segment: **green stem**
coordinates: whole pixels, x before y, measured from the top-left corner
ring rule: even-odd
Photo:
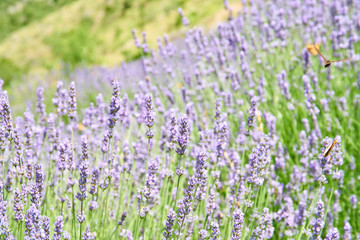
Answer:
[[[174,209],[176,206],[178,194],[178,190],[180,181],[180,176],[178,176],[177,187],[176,191],[176,195],[174,205]]]
[[[80,227],[79,232],[80,230],[79,240],[81,240],[82,232],[82,222],[80,222]],[[81,201],[81,208],[80,215],[84,214],[83,213],[83,201]]]

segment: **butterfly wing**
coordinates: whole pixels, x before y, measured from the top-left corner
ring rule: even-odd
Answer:
[[[331,61],[331,63],[338,62],[346,61],[351,60],[353,59],[351,58],[346,58],[348,59],[337,60]]]
[[[315,44],[314,47],[318,53],[323,59],[326,63],[327,61],[327,60],[317,48]]]

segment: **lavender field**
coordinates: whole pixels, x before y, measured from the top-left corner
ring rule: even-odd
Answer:
[[[13,110],[12,96],[0,87],[1,100],[0,137],[0,240],[23,239],[59,240],[122,239],[190,239],[212,240],[239,239],[360,239],[360,155],[360,62],[360,0],[336,0],[242,1],[242,12],[233,12],[225,0],[223,5],[229,12],[229,20],[210,33],[202,32],[201,28],[190,28],[185,12],[178,10],[187,31],[184,39],[174,43],[165,36],[158,39],[157,52],[147,42],[145,33],[133,31],[135,44],[142,55],[140,63],[130,68],[125,64],[116,69],[78,69],[67,78],[58,80],[55,94],[47,99],[47,86],[38,86],[33,102],[25,103],[27,109],[22,115]],[[314,48],[313,42],[330,61],[351,57],[350,61],[333,63],[328,69],[323,67],[325,63]]]

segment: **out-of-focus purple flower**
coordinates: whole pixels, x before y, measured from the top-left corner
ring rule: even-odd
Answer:
[[[75,83],[73,80],[70,84],[69,94],[68,99],[68,115],[70,119],[71,120],[76,121],[77,115],[77,111],[76,113],[77,108],[76,95]]]
[[[7,132],[7,138],[10,140],[12,136],[13,122],[10,106],[8,97],[7,92],[8,91],[3,91],[1,97],[1,108],[2,106],[1,113],[1,117],[4,125]]]
[[[90,201],[89,204],[89,209],[90,211],[94,211],[95,210],[99,208],[97,207],[99,207],[97,202],[93,200],[94,201]]]
[[[49,240],[50,238],[50,221],[48,217],[46,216],[45,215],[42,219],[42,227],[44,231],[44,240]]]
[[[282,95],[284,95],[286,100],[290,100],[291,99],[291,95],[289,89],[289,84],[287,80],[287,75],[285,70],[282,70],[281,73],[276,75],[281,92]]]
[[[199,152],[196,158],[195,175],[197,182],[198,186],[197,190],[195,194],[195,197],[197,201],[201,201],[204,200],[206,193],[207,179],[206,162],[207,156],[205,152]]]
[[[295,212],[295,222],[298,226],[302,226],[304,223],[306,217],[307,211],[307,199],[308,195],[306,190],[304,190],[300,200],[298,208]]]
[[[67,98],[67,93],[66,89],[61,89],[59,93],[58,101],[57,112],[59,115],[64,116],[66,115],[67,111],[67,103],[68,105]]]
[[[147,178],[145,183],[146,187],[144,195],[144,197],[148,199],[155,195],[155,188],[157,181],[157,177],[156,175],[158,171],[159,167],[159,163],[155,160],[149,163]]]
[[[215,198],[215,193],[216,195],[215,188],[213,187],[211,187],[209,192],[209,196],[207,201],[206,210],[206,214],[209,216],[213,213],[216,207]]]
[[[185,17],[183,13],[182,8],[178,8],[178,12],[182,19],[183,26],[184,25],[186,26],[189,25],[189,20]]]
[[[352,231],[352,228],[349,222],[347,221],[344,222],[344,227],[342,239],[346,240],[350,240],[352,239],[351,235]]]
[[[220,237],[220,232],[219,225],[216,221],[212,221],[211,224],[211,229],[212,233],[211,238],[213,240],[222,240],[221,235]]]
[[[203,229],[202,228],[199,232],[199,235],[198,240],[206,240],[208,236],[208,234],[207,230]]]
[[[330,231],[328,233],[324,239],[325,240],[340,240],[340,234],[337,228],[335,228]]]
[[[262,214],[260,221],[259,226],[256,227],[253,232],[253,236],[251,237],[255,237],[259,239],[269,239],[273,236],[274,230],[272,223],[273,220],[268,208],[264,208]]]
[[[23,221],[25,216],[24,213],[24,208],[22,200],[22,196],[19,189],[15,189],[14,194],[14,209],[13,207],[14,213],[14,217],[16,222],[18,222],[18,223]]]
[[[28,210],[26,214],[25,221],[25,225],[26,229],[25,232],[25,236],[29,237],[34,236],[41,236],[42,232],[41,225],[42,222],[41,221],[40,211],[37,209],[36,205],[32,204]]]
[[[68,232],[64,231],[63,234],[63,240],[71,240],[71,236]]]
[[[176,118],[174,113],[172,113],[170,117],[170,124],[169,129],[167,145],[167,149],[168,151],[172,151],[176,149],[177,139],[178,135],[177,128]]]
[[[153,132],[152,128],[155,122],[155,113],[153,110],[152,100],[152,96],[149,94],[145,96],[145,111],[144,122],[148,129],[146,133],[146,137],[150,139],[154,136],[154,132]]]
[[[60,216],[59,217],[58,216],[54,225],[54,231],[53,240],[61,240],[64,225],[63,218],[64,217]]]
[[[167,218],[165,230],[163,233],[164,238],[167,239],[171,238],[173,229],[174,222],[176,217],[176,212],[171,209],[170,208]]]
[[[4,237],[4,239],[9,240],[15,240],[14,235],[13,237],[12,231],[10,227],[6,212],[7,210],[7,202],[2,200],[2,195],[3,187],[1,182],[0,185],[1,194],[0,201],[0,236]]]
[[[80,212],[76,215],[76,217],[77,221],[81,224],[86,220],[86,216],[84,211]]]
[[[40,125],[44,126],[46,121],[46,113],[45,109],[44,98],[43,94],[44,90],[43,87],[39,87],[37,90],[37,98],[36,107],[36,111],[39,115],[38,121]]]
[[[126,128],[128,128],[130,125],[130,120],[128,106],[128,98],[127,94],[124,94],[122,101],[121,107],[119,113],[119,119],[121,123],[123,123]]]
[[[190,177],[188,181],[188,184],[186,189],[185,192],[184,198],[181,200],[180,199],[177,215],[177,223],[179,226],[180,231],[181,231],[185,220],[185,218],[190,212],[193,199],[193,195],[196,184],[196,178],[194,177]]]
[[[97,192],[99,181],[99,169],[94,169],[92,172],[91,185],[89,191],[90,194],[95,195]]]
[[[96,238],[96,232],[90,232],[90,226],[87,226],[85,231],[84,234],[84,235],[82,239],[85,240],[95,240]]]
[[[350,202],[353,209],[356,209],[357,208],[357,204],[358,200],[356,196],[357,195],[351,195],[350,198]]]
[[[259,186],[263,184],[265,175],[267,175],[268,171],[267,167],[269,164],[271,160],[270,149],[269,140],[267,136],[265,136],[263,141],[255,147],[249,157],[249,163],[247,166],[248,182]]]
[[[220,130],[217,136],[216,143],[216,154],[219,167],[221,167],[225,165],[224,157],[224,153],[227,146],[228,140],[227,142],[228,136],[228,124],[225,122],[223,122],[220,126]]]
[[[52,102],[56,108],[57,107],[59,106],[60,96],[60,92],[63,86],[63,82],[62,81],[58,81],[57,83],[56,92],[54,98],[53,97]]]
[[[136,30],[134,29],[132,29],[132,34],[135,42],[135,46],[138,48],[141,48],[141,44],[139,40],[136,35]]]
[[[278,148],[277,153],[275,159],[275,170],[284,170],[285,166],[285,163],[284,150],[281,142],[278,143]]]
[[[80,165],[80,172],[79,187],[79,191],[76,195],[76,198],[80,200],[80,201],[84,201],[87,197],[87,185],[86,187],[88,175],[88,169],[89,163],[86,159],[86,161],[82,161]]]
[[[147,42],[146,33],[145,31],[142,32],[143,40],[142,48],[144,52],[144,54],[148,54],[149,52],[149,46]]]
[[[318,239],[320,236],[321,232],[325,225],[324,218],[325,215],[324,204],[322,200],[321,200],[319,201],[318,201],[316,209],[316,219],[314,219],[312,223],[312,227],[313,235],[314,239]]]
[[[254,96],[253,98],[252,96],[250,103],[251,105],[248,112],[249,114],[249,116],[247,120],[248,130],[245,131],[245,135],[249,135],[251,130],[255,125],[255,120],[256,108],[258,100],[258,97]]]
[[[243,226],[244,219],[244,215],[242,211],[239,209],[238,209],[234,212],[233,216],[234,220],[234,226],[232,232],[232,236],[231,234],[230,240],[240,240],[241,238],[241,233]]]
[[[216,109],[215,113],[214,130],[214,134],[217,135],[220,130],[221,118],[221,110],[222,102],[220,98],[217,98],[216,101],[216,106],[215,104],[216,108],[215,106]]]
[[[67,157],[66,153],[67,153],[66,145],[62,143],[61,145],[60,143],[59,152],[58,167],[61,172],[63,172],[66,168],[66,155]]]
[[[127,212],[125,210],[122,214],[120,219],[117,224],[120,226],[122,226],[127,216]]]
[[[185,116],[180,119],[179,131],[178,136],[178,143],[179,147],[176,150],[176,152],[180,155],[184,155],[189,142],[190,135],[189,130],[189,122],[187,117]]]

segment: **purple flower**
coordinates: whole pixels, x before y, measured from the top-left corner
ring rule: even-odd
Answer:
[[[337,228],[332,229],[331,231],[329,231],[324,240],[340,240],[340,234]]]
[[[193,198],[193,194],[196,184],[196,178],[194,177],[190,177],[188,181],[188,183],[187,187],[185,191],[184,197],[181,201],[180,199],[177,216],[177,223],[179,226],[179,228],[181,231],[185,220],[185,217],[189,214],[191,210],[191,206]]]
[[[108,123],[108,127],[109,127],[111,131],[115,127],[116,123],[119,118],[118,112],[120,109],[120,102],[119,89],[119,85],[117,81],[113,81],[113,91],[109,109]],[[111,135],[112,137],[112,134]]]
[[[244,133],[247,135],[249,135],[251,130],[255,125],[256,105],[257,107],[258,97],[254,96],[253,98],[252,96],[250,103],[251,105],[248,112],[249,112],[249,116],[247,120],[247,124],[249,129]]]
[[[96,232],[90,232],[90,228],[91,227],[87,226],[85,231],[84,234],[83,238],[81,239],[86,240],[95,240],[96,238]]]
[[[82,212],[81,212],[78,214],[76,216],[77,221],[81,224],[86,220],[86,216],[84,211]]]
[[[36,205],[32,204],[28,210],[26,214],[25,221],[25,225],[26,229],[25,231],[25,235],[29,237],[34,235],[37,236],[41,235],[41,220],[40,212],[37,208]]]
[[[165,231],[163,233],[164,238],[167,239],[171,238],[173,229],[174,222],[176,217],[176,212],[172,210],[172,207],[169,211],[169,212],[166,223]]]
[[[153,110],[152,100],[152,96],[149,94],[145,96],[145,111],[144,122],[148,129],[146,133],[146,138],[147,136],[150,140],[154,135],[154,133],[151,128],[152,128],[155,122],[155,113]]]
[[[342,239],[346,240],[350,240],[352,239],[351,236],[352,228],[349,222],[347,221],[345,221],[344,224],[344,228],[343,235]]]
[[[127,216],[127,212],[125,211],[124,211],[121,216],[121,218],[118,222],[117,224],[121,226],[122,226]]]
[[[207,230],[203,229],[202,228],[199,232],[199,236],[198,239],[201,240],[206,240],[208,236],[208,234]]]
[[[157,161],[155,160],[156,161],[151,161],[149,164],[147,178],[145,184],[146,186],[144,196],[147,200],[155,195],[155,189],[157,181],[157,179],[156,175],[158,171],[159,167],[159,165]]]
[[[138,48],[141,48],[141,44],[136,35],[136,30],[134,29],[132,29],[132,34],[135,42],[135,46]]]
[[[270,239],[273,235],[274,231],[274,227],[272,225],[272,217],[269,213],[269,209],[268,208],[264,208],[262,214],[259,225],[254,229],[252,239]]]
[[[58,164],[58,168],[62,173],[66,168],[66,155],[67,151],[66,146],[65,144],[60,144],[59,153]]]
[[[317,239],[319,237],[320,237],[321,232],[325,225],[324,218],[325,214],[324,211],[324,204],[321,199],[317,204],[316,211],[316,219],[313,220],[312,225],[313,235],[314,239]]]
[[[7,209],[7,202],[2,200],[2,196],[1,194],[0,201],[0,236],[4,237],[4,239],[9,240],[15,240],[15,239],[12,233],[6,213]],[[3,188],[2,183],[0,183],[0,192],[2,195]]]
[[[97,194],[97,192],[99,181],[99,169],[94,169],[92,172],[91,185],[89,191],[89,193],[93,195]]]
[[[19,189],[15,189],[14,194],[14,209],[13,207],[14,213],[15,221],[18,222],[18,223],[23,221],[25,216],[24,215],[24,208],[22,200],[22,196]]]
[[[46,119],[46,113],[45,109],[44,98],[43,94],[44,90],[42,87],[39,87],[37,90],[37,96],[36,111],[39,115],[39,124],[43,126],[45,125]]]
[[[210,239],[215,240],[222,240],[221,235],[220,237],[220,233],[219,224],[217,222],[213,221],[211,223],[212,238]]]
[[[243,226],[244,219],[244,215],[242,211],[239,209],[235,211],[233,215],[234,219],[234,226],[232,232],[232,234],[230,240],[240,240],[241,238],[241,233]]]
[[[189,24],[189,20],[185,17],[181,8],[178,8],[178,12],[182,19],[182,22],[184,26],[190,25]]]
[[[89,163],[86,159],[85,161],[82,161],[80,165],[80,178],[78,182],[79,182],[79,191],[76,195],[76,198],[80,200],[80,201],[84,201],[87,197],[87,185],[86,187],[88,175],[88,169]]]
[[[95,201],[90,201],[89,204],[89,209],[90,211],[94,211],[95,210],[99,208],[97,207],[99,207],[97,202]]]
[[[59,93],[58,104],[57,109],[57,113],[62,116],[65,116],[67,112],[67,103],[68,105],[67,98],[67,93],[66,89],[61,89]]]
[[[189,142],[190,135],[189,132],[189,125],[188,118],[185,116],[180,119],[180,123],[178,137],[178,143],[179,147],[176,150],[176,152],[180,155],[184,155]]]
[[[54,231],[53,240],[61,240],[64,225],[63,218],[64,217],[60,216],[59,217],[58,216],[54,225]]]
[[[70,119],[71,120],[75,121],[77,117],[77,113],[76,112],[77,108],[76,95],[75,83],[73,80],[70,85],[68,100],[68,115]]]
[[[177,125],[175,115],[173,112],[170,117],[170,123],[168,136],[169,136],[167,144],[167,147],[168,151],[172,151],[176,149],[177,139],[178,138]]]
[[[48,217],[46,216],[44,216],[42,220],[42,227],[44,231],[44,240],[49,240],[50,238],[50,222]]]
[[[196,193],[195,192],[195,197],[197,201],[201,201],[204,200],[206,193],[207,179],[206,162],[207,156],[205,152],[199,152],[196,158],[195,175],[197,182],[198,187]]]
[[[13,127],[13,121],[10,106],[8,97],[6,91],[3,91],[1,97],[1,117],[4,125],[7,132],[7,137],[10,141],[12,135],[11,135]]]
[[[356,196],[357,195],[351,195],[350,198],[350,202],[353,209],[356,209],[357,208],[357,204],[358,200]]]
[[[248,182],[259,186],[263,184],[264,180],[264,176],[268,174],[268,170],[267,167],[269,164],[271,160],[270,149],[269,141],[268,137],[265,136],[264,140],[253,149],[252,152],[249,157],[249,164],[247,164],[247,166]]]

